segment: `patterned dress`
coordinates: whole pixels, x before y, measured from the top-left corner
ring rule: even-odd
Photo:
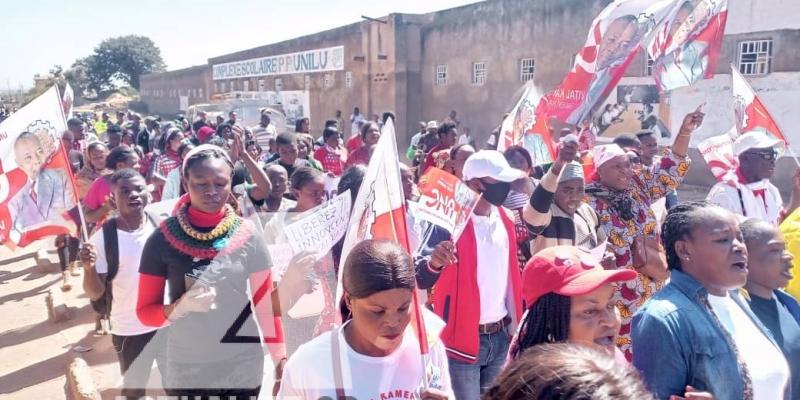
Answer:
[[[608,238],[608,249],[616,255],[616,267],[633,269],[631,246],[635,237],[643,234],[649,237],[658,237],[659,231],[655,215],[651,207],[652,202],[663,197],[681,183],[689,168],[689,158],[680,157],[671,152],[659,160],[658,168],[636,172],[627,191],[617,191],[594,181],[586,186],[587,196],[584,201],[594,208],[598,216],[600,224],[606,231]],[[655,281],[640,272],[636,280],[620,283],[615,296],[615,301],[621,315],[622,325],[617,344],[623,352],[628,360],[632,360],[630,332],[632,316],[654,293],[662,288],[665,282]],[[623,200],[628,199],[633,200],[628,202],[632,218],[626,220],[615,199]]]

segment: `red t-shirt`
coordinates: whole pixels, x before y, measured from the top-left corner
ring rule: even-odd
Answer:
[[[355,135],[348,139],[348,140],[346,144],[346,147],[349,153],[352,153],[356,151],[363,146],[363,142],[360,137],[360,135]]]
[[[314,152],[314,157],[322,166],[324,171],[329,172],[337,176],[341,176],[344,170],[346,159],[346,152],[343,148],[333,149],[326,145],[325,147],[320,148]]]

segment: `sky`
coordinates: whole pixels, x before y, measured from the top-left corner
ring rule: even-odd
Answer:
[[[424,13],[473,3],[477,0],[230,0],[220,1],[198,0],[139,0],[129,1],[107,0],[35,0],[10,2],[4,6],[0,18],[0,60],[5,59],[13,62],[0,62],[0,91],[32,87],[35,73],[47,73],[54,65],[59,64],[66,69],[77,59],[91,54],[95,46],[107,38],[132,34],[147,36],[160,48],[162,56],[169,70],[207,63],[208,58],[317,32],[360,21],[362,15],[375,18],[395,12],[412,13]]]

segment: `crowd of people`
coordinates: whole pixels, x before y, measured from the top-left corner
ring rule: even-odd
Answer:
[[[210,122],[202,112],[194,122],[181,117],[172,122],[131,112],[103,113],[93,125],[72,117],[64,136],[90,236],[85,240],[67,236],[57,238],[65,291],[71,289],[70,277],[80,275],[76,260],[83,266],[82,286],[97,313],[97,333],[110,332],[124,378],[123,395],[130,399],[144,396],[153,363],[157,365],[166,394],[176,396],[215,396],[249,399],[269,392],[281,399],[355,398],[490,399],[791,399],[800,397],[800,305],[785,288],[790,280],[793,256],[778,224],[799,214],[800,173],[796,174],[788,202],[769,181],[785,144],[757,131],[745,133],[734,143],[739,168],[710,190],[707,201],[678,202],[676,191],[689,170],[688,143],[705,116],[699,111],[686,115],[670,146],[660,149],[651,130],[621,136],[609,144],[586,146],[578,130],[560,133],[554,162],[537,166],[522,145],[496,151],[497,134],[481,150],[453,112],[440,121],[420,122],[405,154],[410,163],[400,166],[406,203],[418,201],[418,180],[434,166],[452,174],[481,196],[457,241],[447,229],[417,219],[407,207],[410,250],[388,241],[369,240],[356,244],[343,260],[341,241],[329,255],[294,254],[283,272],[271,271],[289,239],[283,227],[326,201],[326,180],[338,179],[337,191],[355,200],[384,126],[394,116],[390,111],[369,121],[355,108],[348,122],[339,111],[314,136],[309,119],[299,119],[291,132],[278,132],[265,108],[257,125],[244,128],[234,112]],[[424,357],[413,329],[413,294],[424,294],[426,308],[444,321],[445,326]],[[175,200],[170,216],[159,223],[146,211],[150,203]],[[290,311],[315,293],[321,311],[308,316]],[[334,297],[338,268],[343,270],[341,308]],[[263,382],[264,369],[273,366],[274,382]],[[218,322],[236,319],[235,327]]]

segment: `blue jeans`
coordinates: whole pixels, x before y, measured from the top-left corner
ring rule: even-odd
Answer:
[[[481,334],[478,361],[473,365],[452,358],[448,359],[451,382],[456,400],[478,400],[480,396],[493,382],[500,373],[504,367],[510,342],[509,334],[504,329],[496,333],[487,335]]]

